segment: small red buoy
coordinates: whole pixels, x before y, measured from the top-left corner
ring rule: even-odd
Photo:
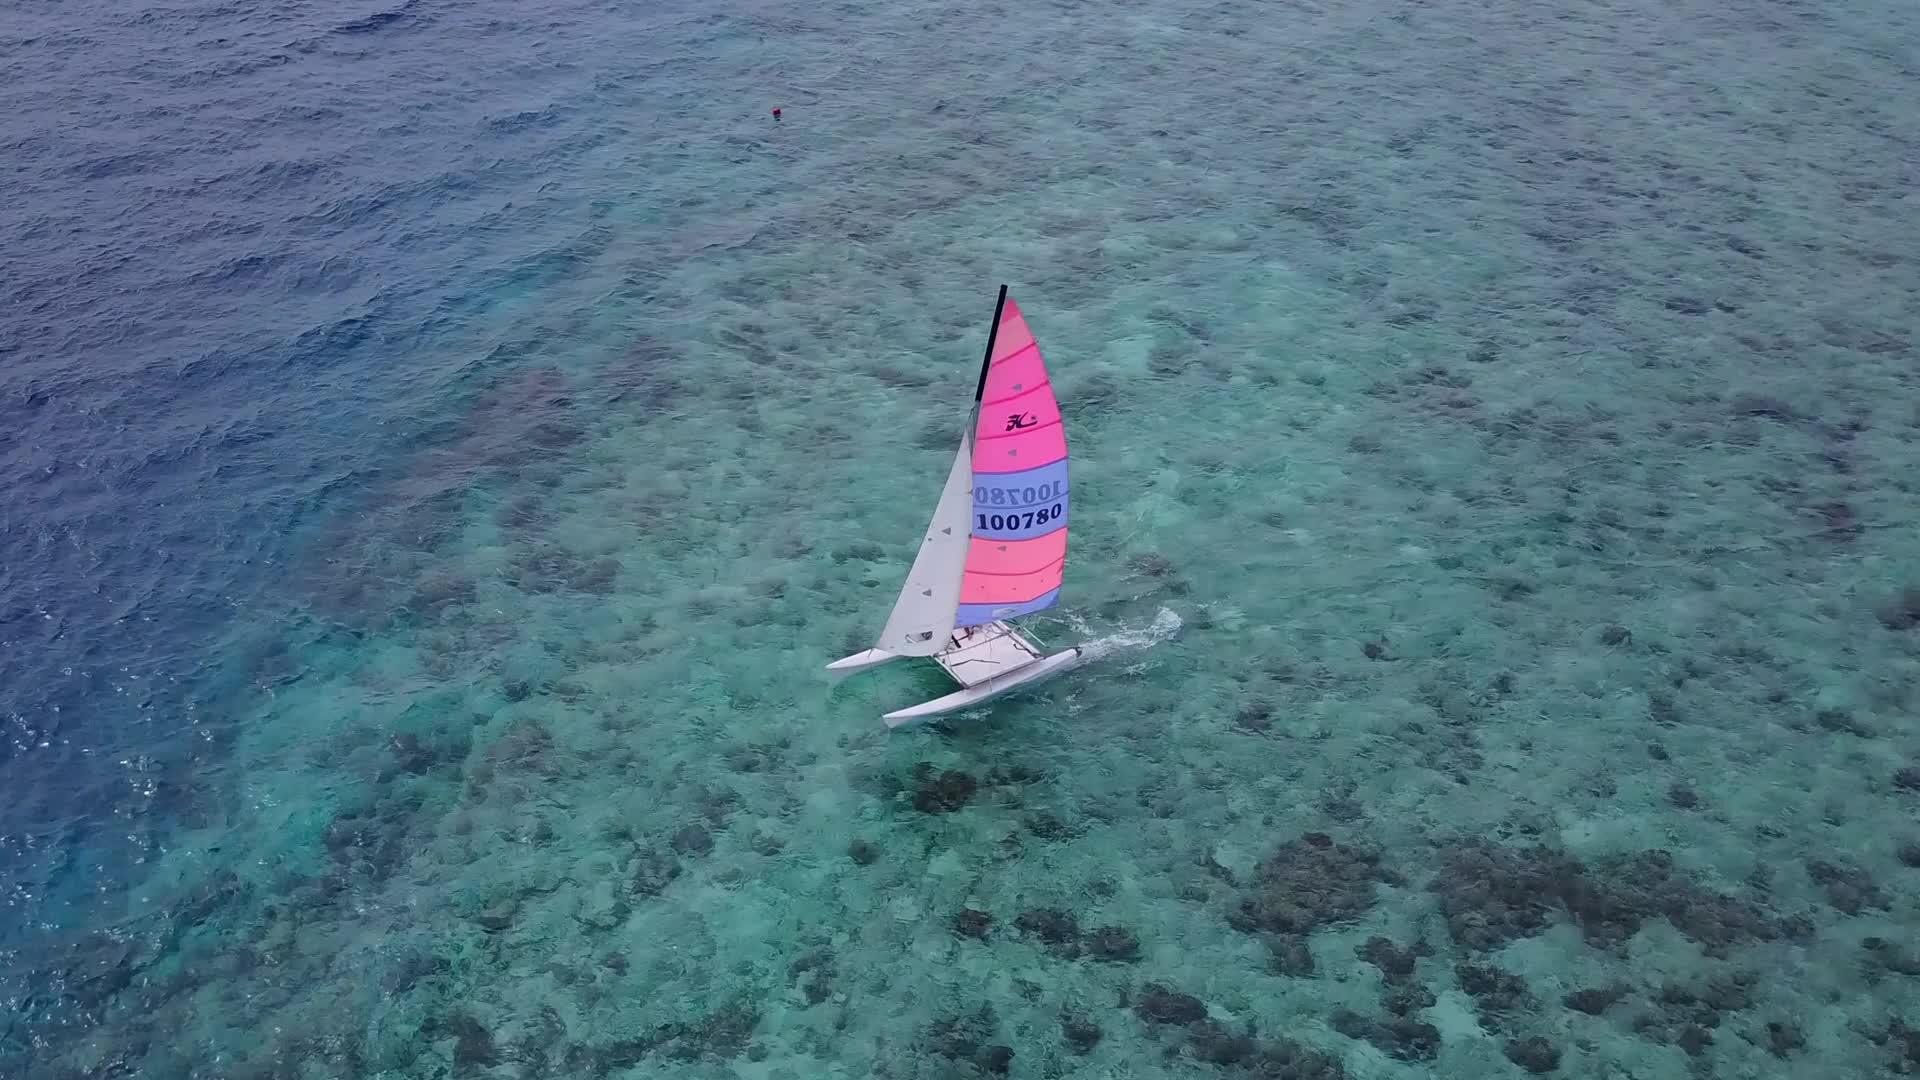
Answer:
[[[782,110],[779,106],[772,109],[772,117],[777,121],[781,119],[782,115]]]

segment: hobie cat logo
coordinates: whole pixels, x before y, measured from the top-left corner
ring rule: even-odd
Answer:
[[[1038,422],[1036,417],[1031,413],[1010,414],[1006,420],[1005,432],[1010,432],[1036,426]]]

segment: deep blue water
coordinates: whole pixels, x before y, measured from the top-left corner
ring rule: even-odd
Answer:
[[[621,94],[622,73],[587,61],[609,46],[593,5],[559,3],[497,19],[484,6],[372,3],[21,4],[0,13],[0,488],[0,787],[0,888],[16,912],[58,922],[71,896],[92,894],[159,841],[171,813],[203,797],[235,693],[258,682],[258,651],[303,610],[285,565],[301,529],[356,505],[409,444],[432,440],[445,408],[501,362],[503,329],[536,293],[595,252],[576,180],[608,128],[581,124],[583,98]]]

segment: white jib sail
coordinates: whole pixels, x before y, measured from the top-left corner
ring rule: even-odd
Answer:
[[[876,647],[899,655],[932,656],[945,648],[954,629],[964,568],[969,550],[973,504],[972,429],[964,435],[922,543]]]

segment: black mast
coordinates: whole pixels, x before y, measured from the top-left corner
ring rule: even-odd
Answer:
[[[975,402],[979,404],[983,396],[994,346],[1008,290],[1007,285],[1003,283],[1000,287],[976,391]]]

